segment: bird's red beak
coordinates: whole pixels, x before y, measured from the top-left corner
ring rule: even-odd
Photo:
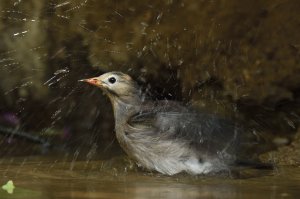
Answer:
[[[99,87],[103,85],[103,83],[99,80],[96,78],[91,78],[87,79],[83,79],[78,81],[85,82],[86,82],[92,85],[97,86]]]

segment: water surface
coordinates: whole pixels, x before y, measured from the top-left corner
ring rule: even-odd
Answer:
[[[43,157],[32,157],[28,158],[22,158],[2,159],[0,164],[1,184],[5,184],[9,180],[13,180],[16,187],[13,194],[8,194],[4,190],[0,190],[0,198],[29,198],[33,199],[40,198],[46,199],[55,198],[80,198],[84,199],[93,198],[169,198],[255,198],[297,198],[300,194],[300,168],[294,167],[280,167],[271,171],[263,170],[243,170],[239,176],[190,176],[186,174],[182,174],[171,177],[134,169],[130,163],[118,158],[109,160],[85,161],[73,161]]]

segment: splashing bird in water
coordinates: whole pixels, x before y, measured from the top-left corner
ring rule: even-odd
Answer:
[[[114,113],[116,137],[121,146],[130,157],[136,161],[138,165],[150,170],[154,170],[164,174],[171,175],[182,172],[186,172],[192,174],[205,174],[228,169],[229,165],[233,165],[239,160],[239,156],[242,152],[241,148],[244,142],[240,137],[242,129],[238,127],[233,123],[223,118],[218,117],[214,114],[199,112],[178,102],[165,100],[157,101],[149,100],[143,93],[138,85],[129,75],[119,72],[109,72],[97,77],[81,80],[98,87],[103,90],[110,100],[112,104]]]

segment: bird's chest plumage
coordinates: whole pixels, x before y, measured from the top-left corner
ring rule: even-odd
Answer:
[[[127,123],[129,117],[136,112],[137,107],[133,106],[134,105],[125,104],[121,102],[116,101],[113,105],[114,110],[115,126],[116,136],[118,141],[120,145],[126,153],[130,156],[131,156],[133,146],[131,140],[126,136],[131,132],[126,131]]]

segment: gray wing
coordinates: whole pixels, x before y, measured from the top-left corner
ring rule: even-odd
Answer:
[[[225,151],[230,154],[235,153],[240,144],[240,138],[241,128],[239,128],[233,123],[229,121],[212,114],[197,112],[177,104],[164,103],[163,105],[154,105],[150,108],[146,108],[140,112],[134,115],[128,120],[128,124],[134,128],[143,129],[147,134],[151,134],[162,139],[168,139],[179,140],[188,144],[192,147],[195,148],[201,152],[216,154]]]

